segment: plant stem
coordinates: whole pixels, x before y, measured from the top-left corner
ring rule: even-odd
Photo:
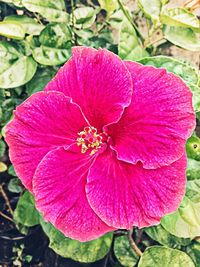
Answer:
[[[119,229],[114,231],[114,236],[118,236],[127,235],[127,230],[121,230]]]
[[[37,20],[39,24],[43,25],[40,19],[40,16],[36,13],[35,12],[33,13]]]
[[[71,0],[71,5],[72,19],[72,24],[74,28],[74,2],[75,1]]]
[[[72,39],[74,44],[77,45],[77,41],[75,31],[74,33],[75,24],[74,9],[74,0],[71,0],[71,10],[72,14],[71,12],[72,16]]]
[[[150,27],[149,22],[147,18],[145,18],[146,26],[147,30],[148,40],[150,39]]]
[[[138,229],[137,236],[135,242],[136,240],[136,244],[140,243],[142,237],[143,231],[142,229]]]
[[[154,45],[154,44],[163,40],[165,40],[164,36],[161,36],[161,37],[149,43],[144,46],[146,48],[152,45]]]
[[[136,25],[133,21],[129,13],[124,7],[123,2],[122,4],[121,0],[117,0],[118,4],[125,16],[131,24],[135,30],[137,34],[140,38],[142,42],[144,41],[144,37],[143,36]]]
[[[11,215],[13,215],[13,211],[8,198],[4,190],[2,185],[0,185],[0,191],[4,199],[9,211]]]
[[[13,219],[8,216],[0,211],[0,215],[6,219],[12,222],[13,222]]]
[[[129,243],[131,247],[139,257],[141,257],[143,253],[142,252],[136,244],[132,237],[133,230],[134,229],[128,231],[128,237]]]

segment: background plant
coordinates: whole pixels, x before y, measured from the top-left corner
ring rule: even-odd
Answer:
[[[132,1],[131,7],[125,1],[117,0],[82,1],[46,0],[0,0],[0,7],[0,124],[1,128],[0,145],[0,172],[7,172],[11,178],[8,184],[1,184],[1,193],[8,206],[10,201],[5,195],[5,188],[20,195],[15,212],[10,209],[10,215],[0,214],[9,220],[14,221],[18,229],[26,235],[30,227],[40,224],[49,239],[49,246],[58,254],[64,257],[87,263],[96,261],[105,257],[108,266],[132,266],[146,267],[163,266],[163,259],[166,267],[183,266],[200,266],[200,146],[199,131],[200,107],[200,78],[196,65],[169,56],[174,45],[184,49],[181,53],[186,50],[194,52],[198,60],[200,49],[200,25],[198,17],[191,12],[192,1],[190,1],[190,9],[180,6],[169,9],[167,0],[144,0]],[[142,229],[135,228],[131,231],[117,231],[92,241],[84,243],[69,239],[49,224],[45,222],[34,206],[34,198],[21,185],[8,158],[7,148],[4,139],[4,127],[12,117],[12,113],[16,106],[33,93],[42,90],[55,74],[61,65],[65,63],[71,56],[71,47],[76,45],[84,45],[96,48],[102,47],[110,50],[117,54],[123,59],[138,61],[142,64],[163,67],[181,77],[187,84],[193,93],[193,104],[196,112],[197,122],[197,127],[192,137],[188,140],[187,145],[188,164],[187,175],[188,180],[186,194],[179,209],[175,212],[163,218],[160,225]]]

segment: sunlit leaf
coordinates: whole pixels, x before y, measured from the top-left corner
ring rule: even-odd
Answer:
[[[32,78],[35,73],[37,68],[37,64],[33,59],[31,56],[27,56],[21,52],[17,46],[15,48],[14,43],[4,42],[0,42],[0,88],[12,88],[17,87],[26,83]]]
[[[71,32],[69,28],[66,24],[56,23],[51,23],[46,26],[46,27],[41,33],[39,37],[39,43],[41,44],[40,46],[33,49],[33,56],[36,61],[41,64],[51,66],[58,65],[62,64],[68,60],[71,55]]]
[[[191,258],[185,253],[179,250],[160,246],[154,246],[147,248],[140,259],[138,266],[139,267],[189,267],[195,267],[195,266]]]
[[[187,186],[187,194],[186,194],[189,199],[196,203],[200,202],[200,180],[196,179],[198,180],[188,181]]]
[[[23,6],[21,2],[21,0],[0,0],[0,2],[9,3],[7,4],[12,4],[17,7],[22,7]]]
[[[25,31],[23,27],[18,23],[17,22],[13,22],[3,21],[4,22],[0,22],[0,35],[2,35],[6,37],[18,40],[20,40],[24,39],[25,35]]]
[[[91,7],[79,7],[81,8],[76,8],[74,11],[75,23],[77,28],[79,28],[83,29],[91,27],[94,22],[96,18],[96,13],[99,12]]]
[[[148,55],[147,51],[143,48],[142,47],[140,43],[135,30],[128,20],[125,17],[124,19],[121,26],[119,41],[118,50],[120,51],[118,52],[119,56],[123,59],[130,60],[138,60]]]
[[[200,161],[195,160],[190,158],[188,158],[187,175],[187,179],[190,180],[200,179]]]
[[[165,26],[163,29],[164,35],[167,40],[176,45],[188,50],[193,51],[200,51],[200,40],[199,35],[195,33],[192,29],[188,28],[180,27],[169,26]]]
[[[191,90],[193,94],[193,99],[192,97],[193,101],[193,106],[196,112],[199,112],[200,110],[200,87],[191,83],[188,83],[188,85]]]
[[[116,10],[113,14],[109,16],[108,22],[112,27],[117,29],[120,30],[122,22],[124,18],[124,15],[121,9],[117,9],[119,10]]]
[[[186,9],[182,8],[174,8],[172,9],[167,10],[162,14],[161,15],[161,22],[164,24],[171,26],[181,26],[185,27],[190,28],[196,31],[200,31],[200,23],[197,17],[192,13]]]
[[[49,47],[58,48],[62,48],[64,49],[71,48],[71,38],[72,36],[71,31],[67,24],[61,23],[49,23],[41,33],[39,37],[39,40],[41,44]]]
[[[9,16],[5,17],[4,21],[6,22],[13,23],[15,25],[19,25],[23,28],[24,28],[25,33],[33,35],[39,35],[42,30],[43,30],[44,26],[44,25],[39,24],[36,20],[25,15],[11,15],[13,16]]]
[[[57,1],[51,0],[22,0],[22,3],[25,8],[32,12],[36,12],[40,14],[40,15],[44,17],[48,20],[54,22],[69,22],[69,15],[68,13],[64,11],[65,7],[65,3],[64,0],[55,0]]]
[[[159,0],[150,0],[152,1],[146,0],[138,0],[138,3],[141,10],[142,10],[146,17],[151,19],[156,22],[157,21],[159,20],[160,10],[161,12],[162,2]]]
[[[44,46],[40,46],[40,47],[34,49],[33,52],[33,56],[36,61],[41,64],[46,65],[52,66],[57,65],[63,64],[65,62],[70,58],[71,54],[70,50],[66,49],[61,49]]]
[[[189,238],[193,238],[196,236],[200,236],[200,216],[199,218],[200,210],[200,180],[190,180],[192,181],[188,181],[186,195],[183,200],[180,207],[173,213],[165,216],[161,221],[162,226],[168,231],[172,234],[179,237]]]
[[[117,0],[99,0],[99,3],[102,9],[106,10],[108,13],[112,13],[118,6]]]

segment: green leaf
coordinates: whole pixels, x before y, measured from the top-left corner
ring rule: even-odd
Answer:
[[[34,49],[33,52],[33,57],[38,63],[51,66],[63,64],[65,62],[69,59],[71,55],[71,51],[67,49],[63,49],[53,48],[45,46],[41,46],[39,47]]]
[[[121,9],[120,10],[116,10],[113,14],[109,16],[108,21],[108,22],[111,26],[112,27],[118,29],[116,30],[120,30],[122,22],[124,18],[124,15]]]
[[[196,241],[192,241],[194,242],[189,246],[187,247],[185,251],[193,260],[197,267],[200,266],[200,243]]]
[[[153,246],[148,248],[147,248],[140,259],[138,266],[139,267],[187,267],[195,267],[195,266],[192,260],[187,254],[183,252],[178,250],[160,246]]]
[[[95,32],[90,29],[74,29],[74,31],[77,36],[78,37],[82,38],[84,42],[87,42],[88,40],[89,39],[93,37],[94,37],[95,34],[93,33]]]
[[[113,11],[117,9],[118,5],[117,0],[99,0],[99,3],[102,9],[106,10],[108,13],[112,13]]]
[[[198,19],[194,14],[190,12],[186,9],[182,8],[174,8],[166,11],[162,14],[161,15],[161,22],[164,24],[171,26],[180,26],[190,28],[194,30],[199,32],[200,30],[200,23]]]
[[[167,71],[171,72],[179,76],[188,83],[194,84],[194,85],[198,83],[198,73],[195,68],[188,64],[180,61],[171,57],[163,56],[157,56],[153,57],[149,57],[139,60],[140,63],[146,65],[150,65],[159,68],[163,68],[167,69]]]
[[[196,117],[199,121],[200,119],[200,111],[196,112]]]
[[[180,27],[168,26],[164,26],[163,30],[165,38],[172,43],[185,49],[192,51],[200,51],[200,40],[199,35],[196,34],[192,29],[188,28]]]
[[[13,43],[7,42],[0,42],[0,88],[12,88],[20,86],[26,83],[32,78],[35,73],[37,68],[37,64],[32,58],[32,57],[24,55],[20,50],[20,48]]]
[[[18,40],[20,40],[24,39],[25,35],[25,31],[23,27],[18,23],[17,22],[13,22],[3,21],[4,22],[0,22],[0,35],[2,35],[6,37]]]
[[[99,36],[95,36],[88,31],[88,29],[86,33],[86,29],[84,30],[77,30],[76,33],[78,36],[77,40],[78,40],[79,45],[90,46],[96,48],[96,49],[101,48],[105,48],[112,51],[114,52],[118,52],[115,50],[113,51],[113,49],[117,46],[113,45],[113,41],[111,33],[108,29],[106,29],[102,31],[97,35]],[[84,33],[85,30],[85,35]]]
[[[193,106],[195,110],[195,112],[199,112],[200,110],[200,87],[196,85],[189,83],[188,84],[188,85],[191,90],[193,94],[193,99],[192,97],[193,102]]]
[[[1,130],[1,134],[4,138],[5,136],[5,127],[2,126],[4,126],[8,123],[13,115],[13,110],[15,109],[17,100],[12,98],[13,99],[5,99],[0,105],[1,109],[0,120],[2,129]],[[0,91],[4,91],[5,90],[0,90]]]
[[[25,15],[11,15],[13,16],[9,16],[5,17],[4,21],[10,23],[12,23],[15,25],[19,25],[24,29],[25,33],[33,35],[39,35],[42,30],[44,29],[44,25],[39,24],[36,20]],[[16,24],[13,23],[18,23]]]
[[[96,12],[97,14],[98,10],[97,8],[96,10],[91,7],[79,7],[81,8],[76,8],[74,11],[75,22],[76,28],[82,28],[80,29],[90,28],[95,21],[96,17]]]
[[[183,238],[179,238],[171,234],[160,224],[160,225],[149,227],[144,229],[148,236],[149,236],[154,240],[163,245],[174,248],[179,248],[182,246],[186,246],[191,243],[191,240],[187,238],[188,239]]]
[[[116,237],[114,244],[114,251],[115,255],[119,261],[123,266],[129,267],[133,267],[137,262],[139,258],[130,246],[127,236]]]
[[[158,56],[154,57],[147,57],[140,60],[139,61],[140,63],[144,65],[148,65],[153,66],[157,68],[164,68],[168,71],[173,73],[179,76],[188,83],[197,84],[198,82],[198,74],[195,68],[186,63],[180,61],[172,57],[162,56]]]
[[[8,189],[10,192],[17,193],[21,193],[23,192],[22,188],[20,184],[20,180],[17,178],[13,178],[9,181],[8,185]]]
[[[155,22],[157,22],[159,19],[160,12],[162,7],[162,2],[159,0],[150,0],[152,1],[146,0],[138,0],[138,4],[141,10],[142,10],[146,17],[151,19]]]
[[[2,140],[0,140],[0,157],[4,157],[3,156],[5,152],[6,148],[5,142]]]
[[[70,28],[66,25],[68,24],[60,23],[49,23],[41,33],[39,37],[39,40],[41,44],[49,47],[65,49],[71,48],[71,40],[72,36]]]
[[[29,227],[39,224],[39,212],[36,210],[33,196],[27,191],[20,197],[20,198],[17,204],[17,206],[14,212],[14,220],[19,224]]]
[[[39,39],[41,46],[33,49],[33,56],[35,60],[41,64],[51,66],[58,65],[62,64],[68,60],[71,55],[71,32],[69,28],[66,24],[51,23],[46,26],[46,27],[41,33],[39,37]]]
[[[194,160],[195,159],[188,158],[187,174],[187,179],[190,180],[200,179],[200,161]]]
[[[171,214],[165,216],[161,221],[162,226],[168,231],[172,234],[179,237],[189,238],[193,238],[200,235],[200,216],[199,218],[200,210],[200,180],[191,180],[193,181],[188,181],[186,195],[183,200],[180,207],[179,206],[178,210]]]
[[[9,3],[7,4],[12,4],[17,7],[22,7],[21,0],[0,0],[0,2]]]
[[[194,159],[200,161],[200,138],[194,135],[190,137],[187,141],[186,146],[187,156],[192,159]]]
[[[66,258],[70,258],[76,261],[88,263],[89,262],[93,262],[102,259],[108,252],[110,248],[112,241],[112,233],[107,234],[95,240],[83,243],[66,237],[59,231],[49,223],[44,222],[41,218],[41,224],[44,231],[48,237],[50,242],[49,247],[53,249],[56,253]]]
[[[0,2],[8,3],[12,3],[14,1],[12,0],[0,0]]]
[[[57,71],[51,68],[47,68],[47,67],[45,68],[39,68],[34,76],[26,85],[26,90],[29,96],[36,92],[41,91],[42,91],[48,82],[55,76],[56,72]]]
[[[65,8],[65,4],[64,0],[56,0],[58,1],[50,0],[22,0],[22,3],[25,8],[32,12],[36,12],[40,14],[41,16],[45,17],[48,21],[57,22],[69,22],[69,14],[62,10],[66,9]]]
[[[14,165],[10,165],[8,169],[8,173],[12,176],[17,176],[13,166]]]
[[[157,56],[155,57],[149,57],[139,60],[140,63],[146,65],[150,65],[159,68],[164,68],[168,71],[173,73],[179,76],[186,82],[188,86],[191,90],[193,94],[193,105],[196,112],[200,112],[200,88],[196,85],[198,82],[198,74],[196,69],[188,64],[180,61],[171,57],[163,56]]]
[[[124,18],[122,23],[120,32],[118,49],[119,51],[119,55],[122,59],[129,60],[138,60],[143,57],[148,56],[148,53],[142,48],[134,28],[126,18]]]
[[[197,179],[197,180],[188,181],[187,184],[187,192],[186,194],[188,198],[192,201],[196,203],[199,203],[200,201],[200,180]]]

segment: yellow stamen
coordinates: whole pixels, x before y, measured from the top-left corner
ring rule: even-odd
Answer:
[[[93,127],[88,127],[90,126],[86,127],[85,127],[83,131],[79,132],[78,135],[79,136],[77,139],[77,145],[81,147],[81,153],[86,153],[89,149],[90,151],[90,155],[94,155],[98,150],[100,148],[101,148],[102,141],[102,137],[101,134],[97,134],[97,129]]]

